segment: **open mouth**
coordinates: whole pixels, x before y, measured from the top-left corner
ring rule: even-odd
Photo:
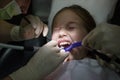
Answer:
[[[60,40],[62,41],[58,41],[58,46],[61,48],[65,48],[71,45],[71,42],[67,40]]]

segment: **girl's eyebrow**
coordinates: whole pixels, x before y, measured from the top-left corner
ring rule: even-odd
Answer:
[[[76,24],[77,25],[81,25],[81,23],[80,23],[76,21],[77,22],[73,21],[75,22],[72,21],[70,22],[66,25]]]
[[[79,24],[81,22],[79,20],[75,20],[73,21],[69,21],[69,24],[73,24],[74,23]]]
[[[69,24],[73,24],[78,22],[72,21],[70,21]]]

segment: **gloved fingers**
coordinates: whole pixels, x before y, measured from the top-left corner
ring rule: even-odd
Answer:
[[[28,16],[27,17],[27,18],[30,22],[35,30],[35,34],[37,35],[41,33],[43,29],[43,24],[41,20],[40,21],[39,17],[30,15]]]
[[[38,37],[43,31],[43,36],[45,37],[47,35],[48,31],[48,26],[42,22],[39,18],[39,17],[36,16],[37,22],[38,20],[38,24],[37,28],[35,32],[38,36],[35,37]]]
[[[117,54],[119,50],[119,47],[116,46],[117,43],[117,46],[120,42],[119,41],[120,37],[119,39],[120,35],[119,37],[120,29],[120,27],[116,26],[117,25],[103,24],[98,24],[100,25],[96,25],[98,26],[88,34],[82,41],[82,45],[90,48],[100,50],[104,53],[113,53],[111,54],[116,53]],[[112,49],[112,47],[117,47],[114,49]]]
[[[30,24],[28,25],[22,29],[21,28],[21,32],[20,33],[23,38],[23,39],[27,40],[33,38],[34,38],[35,35],[34,30],[32,27],[29,27],[33,25]],[[27,30],[27,31],[26,32],[26,30]]]
[[[60,51],[59,55],[64,57],[65,59],[70,53],[71,52]]]
[[[33,25],[32,26],[35,30],[37,27],[37,21],[35,17],[31,15],[29,15],[25,17],[31,22],[29,23]]]
[[[26,19],[26,17],[22,19],[20,25],[22,26],[20,27],[24,27],[29,24],[30,24],[28,19]]]
[[[44,45],[46,46],[50,47],[48,46],[55,47],[57,46],[57,41],[53,40],[50,41],[46,44]]]
[[[53,46],[55,47],[51,47],[51,48],[55,55],[59,56],[60,57],[64,57],[68,56],[69,52],[65,52],[65,50],[61,50],[63,51],[60,50],[62,49],[57,46]]]
[[[58,55],[59,56],[58,59],[59,60],[64,63],[65,59],[67,58],[70,53],[69,52],[61,51],[63,52],[59,52]]]
[[[45,24],[44,23],[43,35],[45,38],[47,36],[48,32],[48,26]]]
[[[98,45],[101,44],[102,44],[106,41],[103,41],[104,37],[104,32],[102,27],[100,26],[97,27],[90,32],[82,41],[82,45],[93,49],[101,50],[102,49],[102,45]],[[100,31],[100,29],[101,29],[101,30]]]
[[[39,37],[42,32],[44,28],[44,23],[38,18],[40,17],[35,16],[37,22],[37,26],[35,31],[36,37],[36,38]]]
[[[86,47],[90,47],[91,45],[92,40],[94,37],[93,34],[94,36],[94,31],[91,31],[89,34],[84,37],[82,41],[82,45]],[[93,43],[92,42],[92,44],[93,44]],[[92,38],[92,37],[93,37],[93,38]]]

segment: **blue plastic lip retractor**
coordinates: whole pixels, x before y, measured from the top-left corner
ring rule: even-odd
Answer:
[[[67,51],[71,51],[74,47],[75,48],[83,45],[81,43],[83,42],[75,42],[69,46],[63,49],[67,52]]]
[[[103,53],[101,53],[93,49],[92,49],[85,47],[89,50],[92,51],[92,55],[94,53],[95,54],[99,56],[99,57],[107,62],[110,62],[112,59],[108,56],[107,56]],[[70,51],[74,48],[81,46],[82,46],[82,42],[75,42],[69,46],[63,49],[67,52],[68,51]],[[120,60],[117,56],[114,60],[116,63],[120,64]]]

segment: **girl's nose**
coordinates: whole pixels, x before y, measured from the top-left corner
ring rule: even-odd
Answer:
[[[67,35],[67,31],[63,29],[62,28],[59,32],[59,37],[61,38]]]

